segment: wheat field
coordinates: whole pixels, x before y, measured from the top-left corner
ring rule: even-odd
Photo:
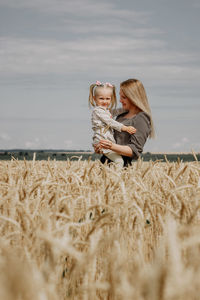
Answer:
[[[47,161],[37,161],[34,156],[33,161],[20,161],[13,159],[9,161],[0,161],[0,300],[56,300],[64,299],[90,300],[101,299],[118,300],[122,299],[151,300],[196,300],[200,298],[200,166],[198,161],[184,163],[180,161],[172,163],[156,161],[145,162],[139,160],[125,170],[118,170],[113,166],[102,165],[99,161]]]

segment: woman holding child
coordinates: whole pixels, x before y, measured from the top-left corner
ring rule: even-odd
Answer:
[[[122,109],[116,117],[116,121],[123,124],[125,126],[130,126],[135,127],[136,131],[133,135],[125,131],[120,131],[114,130],[114,136],[116,143],[114,143],[110,140],[106,139],[102,139],[94,146],[95,152],[102,153],[107,150],[114,152],[122,156],[124,162],[124,166],[128,166],[133,160],[137,160],[142,152],[145,144],[148,137],[152,138],[155,134],[154,129],[151,111],[143,84],[139,80],[135,79],[129,79],[120,83],[120,101],[122,105]],[[107,156],[103,154],[101,158],[102,163],[108,162],[112,162]]]

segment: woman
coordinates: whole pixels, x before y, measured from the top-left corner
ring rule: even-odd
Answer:
[[[132,126],[137,129],[136,133],[131,135],[126,132],[119,132],[115,131],[114,136],[116,141],[116,145],[110,141],[106,140],[101,140],[95,147],[95,152],[100,152],[102,148],[104,149],[108,149],[122,155],[124,162],[124,166],[128,166],[134,160],[138,159],[143,150],[144,145],[148,137],[152,138],[155,134],[151,112],[145,90],[142,83],[136,79],[128,79],[120,84],[120,101],[122,105],[123,110],[124,111],[117,116],[116,121],[120,122],[127,126]],[[103,155],[100,162],[105,163],[105,161],[111,162]]]

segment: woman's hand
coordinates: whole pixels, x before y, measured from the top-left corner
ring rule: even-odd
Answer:
[[[101,139],[99,143],[101,146],[101,148],[108,149],[110,149],[110,151],[113,145],[113,143],[111,141],[102,139],[102,141]]]
[[[95,153],[100,154],[102,154],[102,148],[100,144],[101,143],[98,143],[93,145]]]
[[[112,143],[111,141],[102,139],[102,141],[101,139],[99,143],[101,147],[101,148],[108,149],[117,153],[124,156],[130,157],[134,156],[133,155],[132,149],[129,146],[116,144],[117,143]]]

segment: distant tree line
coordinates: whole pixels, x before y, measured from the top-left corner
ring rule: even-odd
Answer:
[[[36,160],[47,160],[49,159],[64,160],[68,159],[75,160],[80,158],[84,160],[90,159],[94,160],[100,158],[100,155],[92,152],[88,150],[88,151],[77,150],[75,151],[69,150],[65,151],[59,150],[23,150],[6,150],[0,151],[0,160],[9,160],[13,157],[20,160],[26,159],[27,160],[32,160],[35,152],[36,154]],[[146,152],[141,155],[141,158],[145,161],[150,161],[150,160],[154,161],[158,160],[163,161],[178,161],[176,160],[183,161],[193,161],[197,160],[200,161],[200,153],[195,154],[189,153],[188,154],[184,153],[173,153],[167,154]]]

